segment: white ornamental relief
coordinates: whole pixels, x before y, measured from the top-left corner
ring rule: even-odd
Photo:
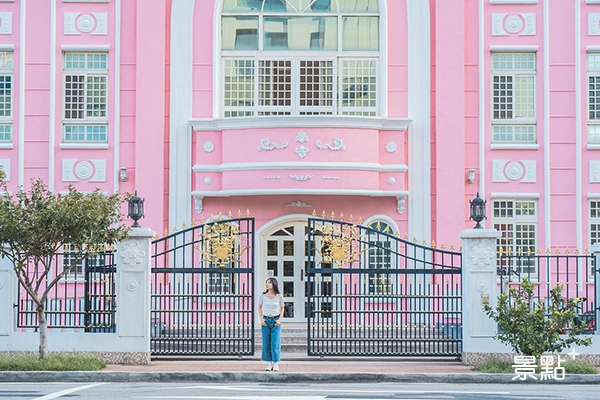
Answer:
[[[522,164],[518,162],[510,162],[505,168],[505,174],[508,179],[514,181],[519,180],[523,177],[524,173],[524,168]]]
[[[316,147],[321,150],[326,150],[328,149],[334,151],[345,151],[347,147],[343,145],[343,143],[342,139],[337,138],[333,138],[335,139],[330,143],[328,143],[324,145],[319,141],[316,142]]]
[[[147,254],[138,241],[131,240],[124,244],[122,250],[118,253],[122,259],[122,263],[126,266],[134,267],[142,264],[143,261]]]
[[[295,142],[302,143],[304,143],[309,141],[309,139],[306,133],[302,131],[301,131],[296,135],[295,140]]]
[[[95,172],[93,176],[90,180],[90,182],[106,182],[106,160],[92,159],[94,160],[90,160],[94,167]]]
[[[77,163],[75,167],[75,175],[80,179],[86,180],[90,178],[93,173],[93,169],[92,164],[86,161],[82,161],[82,162]]]
[[[275,176],[264,176],[263,179],[268,180],[280,180],[281,178],[281,176],[279,175]]]
[[[305,181],[309,180],[313,178],[313,175],[290,175],[290,178],[294,179],[294,180],[302,182]]]
[[[213,142],[208,141],[203,144],[203,149],[206,153],[210,153],[215,150],[215,146]]]
[[[477,285],[477,290],[481,292],[486,292],[488,288],[488,286],[486,282],[484,281],[479,281]]]
[[[536,34],[536,13],[522,13],[509,15],[508,13],[494,13],[492,16],[492,36],[507,36],[511,34],[517,34],[520,36],[530,36]]]
[[[396,179],[393,177],[389,177],[387,181],[389,185],[394,185],[396,183]]]
[[[108,35],[108,13],[94,13],[86,14],[74,12],[76,13],[69,12],[64,14],[64,35],[79,35],[83,34],[100,35]]]
[[[309,149],[307,147],[303,146],[299,146],[295,148],[295,152],[301,159],[305,158],[308,153],[309,153]]]
[[[391,141],[387,143],[385,148],[388,153],[394,153],[397,149],[397,143],[393,141]]]
[[[62,164],[62,181],[65,182],[77,182],[78,180],[75,176],[74,171],[75,163],[79,160],[75,159],[63,159]]]
[[[493,171],[492,174],[492,182],[500,182],[519,181],[525,183],[535,183],[537,179],[537,162],[534,160],[521,160],[517,161],[501,160],[494,160],[492,166]]]
[[[504,173],[504,168],[505,166],[508,162],[508,160],[493,160],[492,169],[493,169],[492,182],[508,182],[508,180],[505,176]]]
[[[127,284],[127,289],[132,292],[133,292],[137,291],[139,287],[139,283],[137,281],[133,280]]]
[[[295,201],[286,205],[286,207],[301,208],[312,208],[313,206],[303,201]]]
[[[197,214],[201,214],[203,210],[203,198],[199,197],[194,197],[194,207],[195,211]]]
[[[599,36],[600,34],[600,14],[598,13],[590,13],[588,17],[588,35],[591,36]]]
[[[402,197],[397,197],[397,211],[400,215],[404,214],[406,205],[406,196],[400,196]]]
[[[1,13],[0,14],[0,34],[7,35],[13,34],[12,33],[12,12],[3,12]]]
[[[600,161],[595,160],[591,160],[593,161],[590,161],[590,183],[600,183]]]
[[[10,181],[11,169],[11,160],[9,159],[0,159],[0,169],[4,172],[5,176],[4,181],[6,181],[6,182]]]
[[[324,180],[339,180],[340,178],[336,176],[321,176],[321,179]]]
[[[205,177],[204,180],[205,185],[209,185],[212,184],[212,179],[209,177]]]
[[[495,262],[495,252],[492,246],[487,245],[482,241],[476,241],[469,255],[473,266],[476,267],[483,268],[492,266]]]
[[[271,142],[269,138],[261,139],[261,143],[259,147],[258,146],[258,151],[271,151],[275,149],[281,150],[287,148],[288,142],[284,140],[281,145],[274,143]]]

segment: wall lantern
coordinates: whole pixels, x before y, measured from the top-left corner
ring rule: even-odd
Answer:
[[[475,199],[469,201],[470,205],[470,219],[476,221],[477,223],[474,229],[481,229],[483,228],[480,223],[482,220],[486,219],[486,201],[479,197],[479,193],[478,191]]]
[[[137,196],[137,191],[136,189],[134,196],[131,197],[128,202],[128,217],[134,220],[132,227],[140,227],[138,220],[144,217],[144,199]]]

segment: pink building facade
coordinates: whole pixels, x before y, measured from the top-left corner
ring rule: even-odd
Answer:
[[[600,237],[600,0],[15,0],[0,0],[0,161],[12,193],[35,177],[42,177],[56,193],[71,184],[84,191],[99,188],[107,193],[136,191],[147,200],[145,224],[160,234],[215,214],[249,210],[256,219],[256,262],[259,279],[274,274],[291,284],[290,298],[301,298],[306,220],[314,212],[381,223],[416,241],[458,246],[458,233],[470,226],[468,202],[479,192],[488,202],[488,226],[503,231],[503,247],[526,252],[558,247],[586,249]]]

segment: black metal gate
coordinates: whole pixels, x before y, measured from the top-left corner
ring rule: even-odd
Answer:
[[[254,218],[220,218],[179,231],[152,242],[151,344],[152,355],[254,355]]]
[[[347,222],[310,218],[308,224],[308,250],[309,256],[307,284],[308,355],[367,356],[461,356],[462,347],[461,253],[428,247],[401,239],[383,222],[368,227]]]

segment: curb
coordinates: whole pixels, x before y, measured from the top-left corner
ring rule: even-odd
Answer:
[[[38,371],[22,371],[20,372],[0,372],[0,382],[152,382],[168,383],[173,382],[226,382],[253,383],[257,382],[268,383],[298,383],[302,382],[311,383],[381,383],[385,382],[414,383],[427,383],[520,384],[600,384],[600,375],[567,375],[564,380],[558,381],[554,380],[542,381],[529,379],[524,381],[512,379],[515,375],[507,374],[390,374],[366,373],[305,373],[283,372],[279,373],[259,372],[101,372],[60,372]]]

